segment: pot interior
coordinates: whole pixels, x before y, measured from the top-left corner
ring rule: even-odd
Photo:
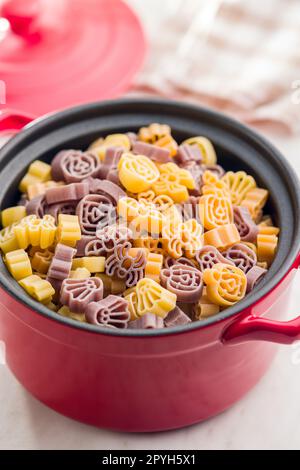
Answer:
[[[204,135],[212,141],[217,151],[218,163],[228,170],[244,170],[255,178],[257,185],[269,190],[270,196],[265,208],[265,214],[271,214],[275,224],[281,229],[277,254],[271,268],[260,285],[236,305],[211,318],[185,326],[166,329],[163,334],[203,326],[232,315],[247,307],[264,295],[277,284],[291,266],[299,251],[299,192],[298,179],[288,163],[274,147],[248,128],[221,114],[202,108],[177,102],[158,100],[120,100],[91,104],[69,109],[38,120],[10,140],[0,151],[0,209],[15,205],[20,196],[17,187],[29,164],[37,158],[49,163],[59,150],[69,148],[86,149],[90,143],[98,137],[113,133],[135,131],[142,126],[155,122],[164,123],[171,125],[173,135],[178,142],[195,135]],[[8,273],[1,258],[0,269],[0,282],[5,289],[23,302],[44,314],[75,326],[75,321],[58,317],[40,304],[28,297]],[[151,335],[162,334],[159,330],[138,332],[119,330],[110,334]],[[81,328],[97,328],[90,325],[80,325]]]

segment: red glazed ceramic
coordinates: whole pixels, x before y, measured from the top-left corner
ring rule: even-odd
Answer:
[[[299,227],[300,193],[297,177],[284,158],[272,145],[243,125],[220,114],[205,109],[171,101],[153,100],[121,100],[86,105],[66,110],[32,122],[12,138],[0,151],[0,208],[12,205],[17,199],[16,185],[33,159],[50,161],[57,151],[66,147],[85,148],[97,137],[114,132],[133,131],[152,122],[168,123],[173,129],[175,138],[180,141],[193,135],[205,135],[215,143],[219,163],[227,169],[242,169],[251,173],[261,185],[271,190],[268,210],[281,228],[280,242],[275,260],[263,281],[244,300],[215,316],[203,321],[159,330],[111,330],[58,316],[27,296],[7,272],[1,260],[0,279],[0,339],[5,342],[8,367],[27,390],[46,405],[67,416],[96,426],[127,431],[157,431],[183,427],[206,419],[224,410],[240,399],[259,381],[270,365],[279,343],[289,344],[300,338],[300,317],[288,322],[284,322],[291,281],[300,261],[299,250],[300,244]],[[8,127],[19,129],[29,120],[24,116],[7,116],[0,125],[2,130]]]

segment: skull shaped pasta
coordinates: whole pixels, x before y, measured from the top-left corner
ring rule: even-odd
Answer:
[[[235,244],[228,249],[224,254],[224,256],[226,259],[231,261],[246,274],[252,267],[256,265],[257,257],[255,253],[251,248],[244,244]]]
[[[207,269],[212,269],[215,264],[220,263],[230,264],[232,265],[234,264],[232,260],[228,259],[225,258],[219,251],[216,247],[208,245],[206,245],[201,249],[197,252],[195,258],[202,272]]]
[[[168,268],[162,270],[160,276],[162,285],[170,291],[176,294],[178,302],[194,303],[201,297],[203,286],[202,278],[202,274],[199,270],[194,267],[189,266],[181,264],[176,264]]]

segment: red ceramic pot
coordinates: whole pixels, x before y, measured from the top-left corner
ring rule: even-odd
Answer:
[[[267,370],[276,351],[276,343],[291,343],[300,337],[300,317],[290,322],[283,322],[292,276],[299,264],[299,218],[300,202],[298,181],[293,171],[281,155],[265,140],[244,126],[220,114],[193,106],[167,101],[122,100],[87,105],[67,110],[35,121],[27,126],[6,144],[0,151],[0,199],[1,209],[17,201],[17,184],[31,161],[38,158],[48,161],[62,148],[84,148],[99,135],[136,129],[151,122],[169,123],[176,139],[181,140],[193,135],[206,135],[216,146],[220,164],[227,169],[243,169],[254,175],[259,184],[270,189],[270,198],[267,208],[281,229],[278,252],[270,270],[261,284],[242,301],[214,317],[182,327],[177,327],[161,330],[107,330],[58,316],[26,296],[1,263],[0,281],[1,287],[0,338],[5,342],[8,366],[25,388],[46,405],[67,416],[97,426],[127,431],[156,431],[177,428],[199,422],[228,408],[252,388]],[[2,122],[2,131],[6,126],[19,128],[26,120],[15,117]]]

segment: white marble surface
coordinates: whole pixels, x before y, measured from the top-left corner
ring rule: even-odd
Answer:
[[[225,413],[198,425],[176,431],[152,434],[128,434],[112,432],[87,426],[68,419],[47,408],[27,393],[4,365],[0,365],[0,449],[206,449],[300,449],[300,342],[293,347],[289,346],[281,347],[273,365],[265,377],[246,397]],[[300,176],[300,161],[299,156],[300,138],[284,139],[275,139]],[[287,307],[291,318],[300,313],[300,291],[297,287],[300,280],[300,273],[298,273],[294,285],[290,303]]]

